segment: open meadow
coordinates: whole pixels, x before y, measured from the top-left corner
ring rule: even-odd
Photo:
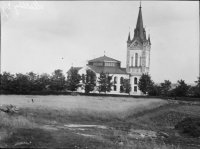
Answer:
[[[143,148],[198,148],[200,144],[200,139],[186,138],[186,139],[173,128],[175,124],[187,116],[197,116],[200,111],[200,106],[198,105],[170,103],[166,100],[158,99],[151,99],[115,97],[101,97],[79,96],[50,95],[48,96],[24,95],[0,95],[0,105],[3,106],[11,104],[18,107],[18,112],[11,114],[0,111],[0,147],[14,147],[19,148],[23,147],[28,148],[32,147],[59,148]]]
[[[166,101],[158,99],[147,99],[149,100],[143,99],[122,98],[108,97],[99,97],[77,96],[52,96],[43,96],[17,95],[19,96],[14,95],[10,95],[8,96],[1,96],[1,100],[0,103],[1,105],[8,104],[12,104],[19,107],[20,108],[27,108],[33,110],[35,109],[43,111],[57,111],[56,113],[70,116],[87,117],[92,117],[106,119],[114,118],[123,119],[133,114],[135,114],[142,111],[152,109],[160,106],[167,103]],[[32,101],[33,98],[33,103]]]

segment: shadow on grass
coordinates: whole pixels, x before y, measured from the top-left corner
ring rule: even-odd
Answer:
[[[7,145],[8,148],[16,147],[17,148],[31,148],[46,147],[50,147],[53,142],[54,142],[54,138],[52,136],[50,132],[42,130],[42,129],[37,128],[31,129],[24,128],[20,128],[18,129],[17,129],[9,135],[10,136],[6,138],[2,141]]]
[[[109,148],[113,149],[118,147],[113,144],[108,143],[110,142],[104,142],[100,140],[95,139],[81,136],[77,134],[67,131],[47,131],[37,128],[33,129],[29,129],[21,128],[20,129],[16,129],[11,135],[3,140],[3,144],[7,144],[6,145],[5,147],[10,148],[66,148],[70,149],[79,148]]]

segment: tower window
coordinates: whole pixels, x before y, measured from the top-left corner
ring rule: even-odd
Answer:
[[[133,66],[133,57],[131,57],[131,66]]]
[[[138,54],[136,52],[135,57],[135,65],[137,68],[138,64]]]
[[[137,84],[137,78],[135,76],[134,80],[134,84]]]
[[[146,67],[149,67],[149,58],[147,54],[146,57]]]

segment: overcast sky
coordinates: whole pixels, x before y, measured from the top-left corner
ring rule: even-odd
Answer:
[[[57,69],[61,69],[65,73],[71,66],[73,62],[73,67],[80,67],[85,65],[87,60],[103,56],[105,51],[107,56],[121,61],[122,68],[126,66],[127,43],[126,43],[130,26],[131,37],[133,37],[133,33],[136,23],[139,10],[139,1],[112,1],[108,2],[104,1],[60,1],[56,2],[50,1],[38,1],[40,7],[36,10],[25,9],[17,7],[20,2],[1,2],[1,41],[2,45],[1,50],[1,70],[13,73],[24,73],[32,71],[36,73],[51,73]],[[144,1],[142,4],[143,23],[146,27],[147,35],[150,32],[152,46],[151,48],[150,73],[154,82],[162,82],[168,79],[174,83],[181,79],[185,80],[188,83],[194,83],[199,73],[199,2],[191,1]],[[34,6],[33,2],[24,2]]]

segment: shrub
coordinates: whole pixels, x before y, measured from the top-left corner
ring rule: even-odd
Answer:
[[[189,117],[191,118],[186,118],[177,124],[175,125],[175,129],[177,129],[182,132],[191,136],[196,137],[200,137],[200,118],[193,118]]]

